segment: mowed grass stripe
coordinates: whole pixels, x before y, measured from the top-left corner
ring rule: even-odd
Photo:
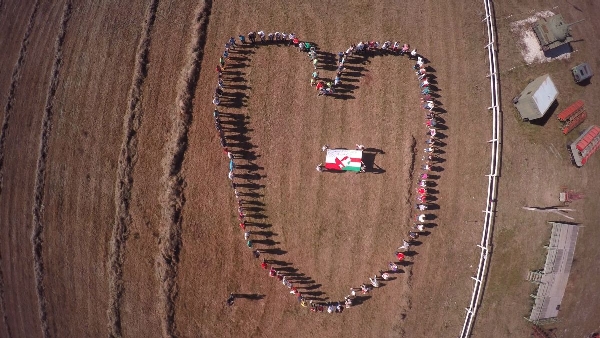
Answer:
[[[150,0],[142,27],[140,38],[136,53],[136,58],[129,95],[127,109],[124,116],[123,127],[123,139],[119,155],[117,170],[117,176],[115,184],[115,219],[110,241],[109,264],[109,301],[107,313],[109,333],[110,337],[122,337],[121,315],[122,297],[124,292],[123,279],[123,266],[128,229],[131,225],[130,203],[133,180],[133,171],[137,158],[138,130],[141,126],[143,114],[141,107],[141,99],[142,87],[147,76],[149,51],[151,42],[151,32],[156,16],[159,0]]]
[[[184,194],[185,179],[181,171],[188,144],[188,131],[192,120],[193,108],[193,101],[198,81],[206,36],[206,32],[212,5],[212,0],[201,1],[195,12],[187,63],[181,71],[176,100],[176,110],[172,113],[173,122],[162,165],[164,172],[163,181],[165,192],[161,199],[162,211],[162,218],[159,237],[159,253],[157,259],[157,269],[160,286],[159,290],[159,308],[162,318],[162,334],[166,337],[176,337],[175,304],[177,296],[177,272],[181,247],[181,215],[185,203]]]
[[[13,70],[11,81],[7,98],[7,102],[5,106],[4,116],[1,130],[0,131],[0,195],[1,197],[3,182],[4,152],[6,139],[6,135],[8,131],[10,116],[12,112],[15,101],[16,91],[25,61],[26,54],[30,36],[36,19],[39,7],[39,0],[37,0],[34,5],[21,45],[17,62]]]
[[[4,295],[4,277],[1,265],[2,265],[2,256],[0,251],[0,304],[2,313],[3,321],[7,334],[8,338],[12,337],[10,326],[8,323],[8,316],[6,311],[6,307]]]
[[[10,116],[12,112],[15,101],[17,85],[25,62],[25,57],[29,40],[37,15],[39,7],[39,0],[37,0],[34,5],[24,35],[21,45],[18,59],[13,71],[3,118],[2,126],[0,130],[0,199],[2,195],[4,159],[6,138],[9,126]],[[3,314],[3,321],[9,338],[13,336],[12,335],[8,321],[8,315],[6,309],[4,290],[4,276],[2,270],[2,259],[0,256],[0,304]],[[2,2],[0,4],[0,10],[4,7]]]
[[[42,221],[45,181],[46,166],[52,125],[52,119],[54,111],[55,94],[57,90],[60,70],[62,64],[63,46],[68,22],[71,16],[72,6],[72,2],[68,0],[64,7],[61,23],[55,43],[55,53],[45,105],[43,116],[40,139],[40,152],[37,160],[35,184],[33,193],[34,197],[32,212],[32,245],[34,260],[34,266],[35,284],[38,301],[38,309],[42,333],[44,337],[50,337],[50,332],[47,317],[47,301],[45,293],[44,282],[45,273],[43,255],[43,235],[44,225]]]

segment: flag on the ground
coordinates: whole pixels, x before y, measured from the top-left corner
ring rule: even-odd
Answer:
[[[329,170],[360,171],[361,167],[362,155],[362,150],[333,149],[328,149],[326,156],[326,162],[325,167]]]

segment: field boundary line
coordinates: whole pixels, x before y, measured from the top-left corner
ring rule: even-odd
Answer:
[[[109,247],[109,275],[108,282],[109,294],[107,314],[109,337],[122,337],[121,313],[122,297],[124,292],[123,279],[123,265],[128,231],[131,225],[130,202],[133,183],[133,172],[137,159],[138,130],[142,124],[143,112],[141,106],[142,87],[147,76],[152,30],[156,16],[159,0],[150,0],[142,27],[139,43],[137,47],[135,63],[126,111],[123,120],[123,138],[118,160],[115,187],[115,215]]]
[[[212,0],[204,0],[199,3],[194,13],[188,52],[188,59],[181,71],[178,85],[174,111],[171,115],[172,125],[165,149],[166,153],[162,161],[163,171],[162,183],[164,187],[164,194],[160,199],[162,210],[162,218],[159,233],[159,252],[157,258],[157,273],[159,280],[159,313],[161,317],[162,333],[164,337],[175,337],[177,331],[175,319],[175,304],[177,296],[177,274],[182,237],[182,213],[185,202],[184,192],[185,184],[185,178],[182,172],[183,163],[188,144],[188,131],[193,119],[193,101],[198,81],[206,40],[206,31],[212,6]]]
[[[495,218],[497,199],[498,181],[500,176],[502,137],[501,127],[502,123],[499,78],[499,71],[496,48],[497,44],[495,20],[492,1],[488,0],[483,0],[486,15],[483,21],[486,22],[488,39],[488,44],[484,47],[488,50],[491,105],[488,110],[492,112],[492,139],[488,141],[492,148],[488,178],[486,209],[484,211],[484,221],[481,242],[477,246],[481,249],[479,263],[476,277],[472,277],[475,282],[471,299],[469,306],[466,310],[466,316],[459,338],[466,338],[471,335],[473,324],[475,320],[476,314],[483,296],[484,288],[486,281],[492,244],[492,236]]]
[[[12,73],[3,119],[2,126],[0,130],[0,199],[2,195],[3,185],[4,160],[5,144],[9,125],[10,117],[15,102],[16,90],[25,61],[26,52],[30,37],[38,12],[40,1],[36,0],[33,7],[21,44],[18,58]],[[0,254],[0,306],[3,312],[3,322],[9,338],[12,336],[8,320],[8,316],[6,308],[4,289],[4,275],[2,271],[2,258]],[[4,3],[0,1],[0,11],[3,7]]]
[[[45,271],[43,257],[43,236],[44,224],[42,220],[45,183],[46,164],[52,127],[52,119],[54,111],[55,94],[58,87],[60,69],[62,64],[63,46],[65,38],[68,21],[70,20],[72,9],[72,2],[69,0],[65,4],[60,26],[55,43],[55,53],[43,115],[40,137],[39,155],[37,160],[35,184],[33,193],[34,197],[32,211],[32,234],[31,238],[33,254],[34,270],[36,293],[38,300],[38,309],[43,337],[50,337],[50,333],[47,316],[47,302],[44,285]]]

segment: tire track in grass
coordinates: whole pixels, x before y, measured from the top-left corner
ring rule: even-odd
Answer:
[[[175,304],[177,296],[177,273],[181,243],[181,234],[182,212],[185,201],[184,193],[185,179],[181,171],[188,144],[188,130],[192,121],[193,101],[198,80],[206,37],[205,37],[212,5],[212,0],[205,0],[200,2],[195,11],[188,54],[188,61],[181,71],[178,85],[175,110],[172,116],[173,121],[166,147],[166,153],[162,161],[163,173],[162,183],[165,189],[164,194],[161,198],[162,212],[159,239],[159,253],[157,259],[157,273],[159,280],[159,312],[162,318],[162,332],[164,337],[175,337],[177,330],[175,320]]]
[[[52,118],[54,111],[55,94],[58,87],[59,75],[62,63],[63,47],[68,23],[71,16],[72,8],[72,4],[70,0],[65,5],[58,34],[55,43],[55,53],[45,105],[42,122],[40,141],[39,155],[37,160],[35,184],[34,187],[34,198],[32,212],[32,238],[31,236],[34,260],[34,271],[36,292],[38,299],[38,309],[43,337],[50,337],[50,332],[47,317],[47,303],[44,286],[45,271],[43,257],[43,235],[44,225],[42,219],[44,195],[45,183],[45,175],[49,144],[49,140],[52,127]]]
[[[143,112],[141,108],[141,102],[142,86],[147,76],[149,51],[151,42],[150,36],[155,21],[159,0],[150,0],[147,10],[145,19],[142,24],[142,30],[136,53],[136,57],[128,101],[123,123],[123,138],[118,161],[115,189],[115,218],[110,242],[109,261],[109,306],[107,310],[109,337],[122,337],[121,313],[122,297],[124,292],[123,279],[123,266],[128,230],[131,224],[130,203],[131,191],[133,184],[133,171],[137,158],[137,149],[138,139],[137,134],[142,122]]]
[[[0,196],[1,198],[3,187],[3,180],[5,144],[11,115],[15,101],[16,91],[25,61],[25,58],[29,41],[37,15],[40,1],[37,0],[34,4],[24,35],[20,48],[19,55],[12,74],[6,103],[2,125],[0,132]],[[0,304],[3,314],[3,322],[7,332],[8,338],[13,337],[10,329],[6,307],[4,291],[4,277],[2,269],[2,258],[0,253]],[[4,10],[4,2],[0,0],[0,11]]]

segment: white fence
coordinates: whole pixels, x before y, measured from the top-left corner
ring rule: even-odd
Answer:
[[[497,193],[497,187],[501,162],[501,118],[498,75],[499,77],[496,49],[496,31],[494,15],[491,2],[490,0],[484,0],[485,12],[485,16],[484,20],[487,25],[488,39],[488,43],[485,47],[488,51],[491,101],[491,105],[488,109],[492,112],[492,138],[489,142],[492,147],[490,169],[488,176],[487,201],[486,210],[483,211],[485,216],[483,227],[481,243],[477,246],[481,249],[479,265],[476,277],[472,277],[475,283],[470,304],[466,311],[466,316],[460,336],[460,338],[466,338],[470,336],[473,325],[479,305],[483,295],[483,285],[485,281],[487,273],[490,254],[489,250],[491,246],[491,238],[495,216]]]

